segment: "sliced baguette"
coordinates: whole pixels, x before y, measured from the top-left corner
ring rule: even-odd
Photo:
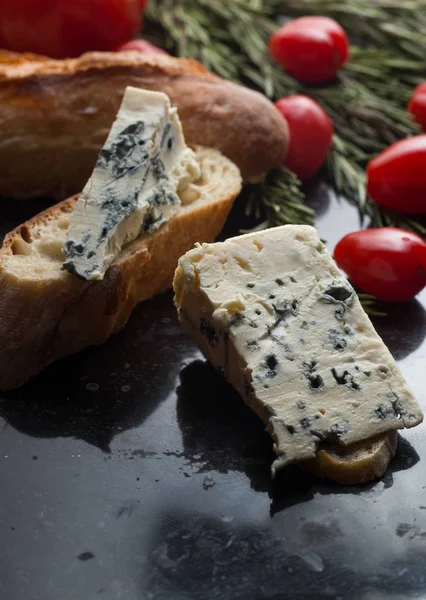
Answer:
[[[73,197],[54,206],[25,223],[7,235],[0,252],[0,391],[19,387],[55,360],[79,351],[87,346],[100,344],[126,324],[132,310],[139,302],[171,287],[173,276],[179,257],[200,241],[212,241],[222,228],[234,200],[241,188],[241,178],[237,167],[217,151],[196,148],[196,156],[201,165],[202,179],[191,186],[191,195],[198,195],[198,199],[189,204],[183,205],[178,214],[154,234],[141,236],[122,250],[101,281],[83,281],[62,269],[64,240],[70,217],[78,197]]]
[[[397,430],[377,436],[368,440],[356,443],[346,447],[336,444],[326,445],[319,450],[315,458],[299,463],[299,467],[312,473],[320,478],[327,478],[345,485],[355,485],[370,482],[383,476],[386,471],[391,460],[395,455],[397,444]]]
[[[56,60],[29,54],[16,54],[0,51],[0,196],[20,198],[47,196],[62,199],[81,190],[91,174],[99,151],[107,136],[127,85],[166,93],[178,110],[187,143],[218,149],[236,164],[246,181],[258,181],[273,167],[282,164],[287,150],[289,137],[287,123],[272,103],[259,93],[231,83],[209,73],[205,67],[196,61],[136,52],[110,53],[94,52],[85,54],[76,59]]]

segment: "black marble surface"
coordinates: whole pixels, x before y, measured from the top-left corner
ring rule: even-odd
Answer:
[[[104,345],[59,362],[22,389],[0,396],[0,600],[323,600],[405,600],[426,598],[426,440],[424,424],[400,436],[397,456],[382,481],[355,489],[318,481],[292,467],[270,482],[271,443],[261,424],[205,361],[178,325],[170,292],[137,307],[126,328]],[[418,398],[426,410],[424,385],[426,358],[426,292],[417,301],[387,308],[390,317],[374,319],[375,325],[391,349]],[[356,210],[320,183],[311,190],[310,199],[319,212],[318,225],[331,250],[342,235],[359,227]],[[0,211],[2,233],[35,211],[35,206],[2,204]],[[224,235],[233,234],[242,220],[241,201],[235,208]]]

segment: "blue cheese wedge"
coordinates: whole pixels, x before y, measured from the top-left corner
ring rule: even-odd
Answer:
[[[336,442],[345,445],[364,440],[386,431],[415,426],[422,421],[423,415],[394,360],[365,313],[353,289],[336,265],[313,227],[289,225],[230,239],[222,243],[198,245],[180,259],[174,280],[175,300],[182,325],[194,337],[205,356],[242,396],[244,400],[267,424],[274,441],[274,450],[277,456],[272,468],[273,472],[286,465],[312,458],[322,442]]]
[[[73,213],[64,246],[65,261],[64,268],[84,279],[102,279],[106,271],[123,246],[134,240],[142,233],[152,233],[177,213],[180,203],[178,188],[200,178],[200,169],[192,151],[186,147],[181,125],[176,109],[171,107],[169,99],[165,94],[127,87],[117,116],[99,156],[93,173],[85,187]]]

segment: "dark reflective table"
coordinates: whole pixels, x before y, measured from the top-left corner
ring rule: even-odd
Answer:
[[[426,598],[426,438],[424,425],[400,435],[397,456],[382,481],[355,489],[322,482],[292,467],[270,482],[271,442],[261,423],[242,403],[234,392],[202,359],[197,349],[179,328],[170,292],[138,306],[125,329],[105,344],[55,364],[22,389],[0,396],[0,467],[1,483],[0,520],[0,600],[323,600],[405,600]],[[424,382],[426,369],[426,292],[409,304],[385,307],[390,316],[374,318],[374,323],[396,358],[425,410]],[[310,202],[317,208],[319,230],[331,250],[343,234],[360,227],[356,209],[318,183],[310,192]],[[42,206],[2,205],[0,210],[2,233]],[[222,237],[233,235],[243,223],[243,197],[236,205]]]

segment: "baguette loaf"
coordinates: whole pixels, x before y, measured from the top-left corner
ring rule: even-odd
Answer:
[[[287,123],[273,105],[261,94],[226,81],[210,73],[198,61],[134,52],[113,53],[89,52],[76,59],[56,60],[29,54],[15,54],[0,50],[0,196],[27,198],[38,196],[64,198],[81,190],[92,172],[98,153],[107,136],[127,86],[165,92],[178,110],[187,143],[218,149],[238,166],[245,181],[259,181],[271,167],[280,165],[285,157],[289,139]]]
[[[222,228],[234,200],[241,188],[240,173],[234,164],[215,150],[208,150],[198,147],[195,154],[201,168],[201,178],[195,184],[199,197],[189,204],[183,204],[178,213],[155,233],[142,235],[123,249],[108,270],[103,280],[82,280],[62,269],[63,259],[63,245],[70,218],[78,197],[73,197],[54,206],[22,225],[7,235],[0,252],[0,391],[19,387],[53,361],[79,351],[87,346],[100,344],[126,324],[132,310],[139,302],[171,287],[173,276],[179,257],[200,240],[213,240]],[[194,183],[190,190],[194,196]]]

